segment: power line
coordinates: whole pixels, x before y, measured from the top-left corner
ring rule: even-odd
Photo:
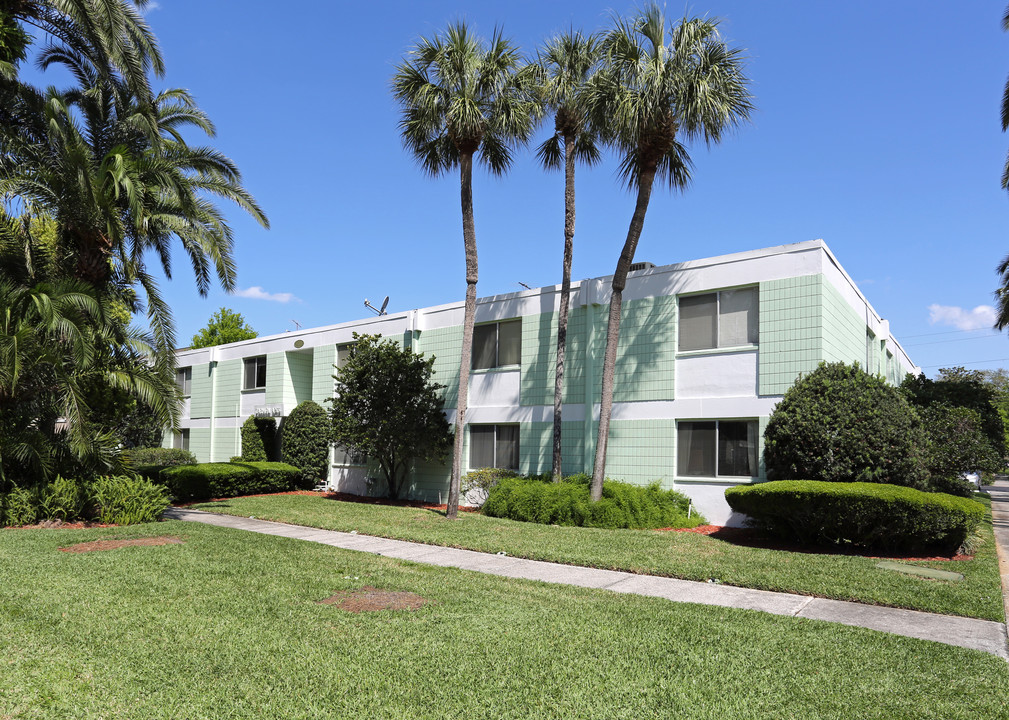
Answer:
[[[905,339],[921,337],[926,337],[962,333],[968,333],[991,330],[993,328],[976,328],[976,329],[945,331],[940,332],[910,335],[901,335],[901,338]],[[998,335],[1002,333],[994,333]]]
[[[907,344],[905,347],[917,347],[937,344],[941,344],[955,342],[964,342],[979,339],[986,339],[996,337],[1000,337],[1000,333],[992,333],[992,334],[963,338],[957,338],[916,343]]]
[[[969,365],[980,364],[995,362],[1002,362],[1009,361],[1009,358],[1000,358],[996,359],[950,363],[944,363],[933,365],[919,366],[923,368],[935,368],[963,366]]]

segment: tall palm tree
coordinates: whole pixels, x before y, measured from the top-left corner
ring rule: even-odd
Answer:
[[[575,163],[580,160],[588,166],[597,163],[600,158],[596,133],[588,122],[580,95],[590,74],[600,60],[600,46],[597,36],[571,31],[551,39],[539,53],[538,62],[542,79],[543,100],[547,110],[555,115],[555,132],[538,147],[537,156],[543,166],[549,169],[564,169],[565,177],[564,207],[564,246],[555,366],[552,473],[555,482],[559,482],[562,475],[562,431],[563,389],[575,224]]]
[[[995,328],[1003,331],[1009,324],[1009,255],[1007,255],[997,267],[997,272],[1001,278],[1001,286],[995,293],[997,314]],[[1009,79],[1007,79],[1003,94],[1001,108],[1001,121],[1003,133],[1009,129]],[[1009,154],[1007,156],[1001,180],[1001,185],[1003,189],[1009,190]],[[1009,6],[1003,14],[1001,23],[1003,31],[1009,31]]]
[[[174,349],[174,333],[170,312],[144,262],[148,251],[158,259],[167,277],[171,277],[171,240],[179,240],[192,263],[200,295],[207,295],[212,268],[226,291],[235,288],[235,266],[232,257],[233,234],[218,207],[207,199],[208,195],[232,200],[268,228],[268,220],[249,193],[241,185],[241,174],[232,162],[214,149],[187,145],[179,133],[189,125],[212,135],[214,127],[185,90],[169,90],[158,95],[149,106],[138,101],[124,82],[103,82],[88,65],[64,60],[81,85],[67,92],[20,87],[12,113],[18,120],[20,132],[0,134],[0,197],[21,202],[32,214],[50,216],[56,223],[57,245],[68,274],[97,287],[140,285],[146,295],[148,314],[161,356],[166,362]]]
[[[165,68],[157,40],[140,11],[149,6],[150,0],[7,0],[0,15],[38,30],[45,39],[44,50],[58,50],[86,57],[104,82],[116,76],[123,78],[134,94],[146,102],[153,97],[148,80],[149,71],[162,77]],[[17,61],[17,57],[6,59],[0,56],[0,62]],[[12,75],[10,70],[1,74]]]
[[[622,305],[622,293],[642,230],[654,180],[658,177],[675,189],[685,188],[690,178],[690,157],[680,139],[702,139],[709,145],[720,141],[726,131],[747,120],[753,108],[740,50],[728,47],[718,34],[716,20],[684,19],[668,26],[660,7],[651,4],[630,22],[620,19],[603,41],[605,60],[602,68],[588,83],[584,97],[591,117],[603,137],[622,154],[620,170],[630,189],[636,191],[636,203],[625,240],[613,275],[602,379],[600,413],[591,492],[593,501],[601,497],[613,396],[615,370]]]
[[[458,509],[463,443],[467,405],[478,275],[477,251],[472,196],[472,165],[476,155],[493,175],[501,175],[510,167],[513,146],[527,142],[538,116],[538,105],[533,95],[535,70],[523,62],[516,47],[496,30],[489,43],[474,35],[465,22],[456,22],[434,38],[422,38],[396,70],[392,83],[393,94],[403,109],[400,127],[403,143],[430,176],[438,176],[455,168],[459,169],[464,250],[466,262],[466,294],[454,445],[447,516],[455,519]]]

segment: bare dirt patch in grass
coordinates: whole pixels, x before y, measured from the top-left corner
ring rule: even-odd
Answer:
[[[113,550],[124,547],[145,546],[157,546],[171,544],[180,544],[184,542],[181,538],[169,536],[154,537],[131,539],[120,539],[98,540],[80,543],[64,548],[59,548],[63,552],[80,553],[87,552]]]
[[[365,586],[356,590],[341,591],[319,602],[321,604],[334,605],[338,608],[350,612],[358,613],[385,610],[416,610],[430,602],[421,596],[410,592],[381,590],[370,586]]]

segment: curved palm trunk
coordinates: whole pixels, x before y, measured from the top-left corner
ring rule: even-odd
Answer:
[[[468,404],[468,386],[470,374],[478,273],[478,266],[472,196],[472,152],[463,152],[460,156],[461,201],[466,268],[466,278],[467,286],[464,310],[463,335],[461,354],[453,456],[446,515],[449,520],[457,517],[460,492],[462,459],[465,429],[465,415]]]
[[[653,165],[642,170],[639,178],[637,199],[627,236],[612,281],[612,294],[610,303],[602,379],[599,422],[591,488],[591,501],[597,501],[601,498],[605,471],[608,437],[612,407],[615,367],[619,337],[622,303],[622,292],[626,284],[626,280],[642,230],[656,169]]]
[[[562,402],[566,349],[566,340],[570,299],[571,273],[573,254],[573,240],[575,225],[575,191],[574,180],[575,176],[574,139],[573,135],[564,135],[565,155],[565,220],[564,235],[565,239],[562,281],[558,325],[554,397],[553,436],[553,452],[552,473],[554,482],[560,482],[562,475]]]

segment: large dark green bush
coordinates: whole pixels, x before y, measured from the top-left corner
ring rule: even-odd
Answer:
[[[919,409],[929,442],[926,457],[930,475],[929,490],[969,497],[973,494],[973,485],[963,477],[966,472],[994,472],[1003,469],[1003,460],[983,431],[981,415],[971,408],[950,406],[942,403],[936,403]]]
[[[802,479],[840,482],[878,482],[925,489],[928,477],[924,455],[927,440],[918,417],[901,392],[880,377],[869,375],[857,365],[849,366],[842,363],[822,363],[815,371],[801,378],[789,389],[771,414],[765,433],[764,456],[768,479],[777,480]]]
[[[147,448],[139,448],[129,451],[128,459],[133,467],[153,466],[168,467],[183,465],[193,465],[197,463],[196,457],[188,450],[177,448],[149,447]]]
[[[594,504],[589,497],[589,476],[576,474],[558,483],[550,482],[548,477],[502,477],[490,490],[482,511],[485,515],[545,524],[607,528],[636,528],[691,527],[705,523],[704,518],[694,511],[688,519],[689,499],[676,491],[659,489],[658,483],[642,486],[609,480],[604,483],[602,499]]]
[[[242,450],[241,457],[244,462],[266,462],[275,460],[275,452],[277,428],[275,419],[271,417],[250,416],[243,424],[241,428],[241,442]]]
[[[733,510],[748,515],[757,526],[783,538],[810,545],[837,545],[897,551],[906,551],[939,549],[949,552],[956,551],[971,535],[984,517],[984,507],[975,501],[941,493],[931,493],[889,484],[867,483],[847,483],[791,480],[732,487],[725,492],[726,499]]]
[[[302,487],[310,488],[327,477],[331,429],[329,414],[319,405],[312,401],[305,401],[296,406],[281,425],[282,461],[298,468],[302,471]]]
[[[181,466],[162,470],[160,479],[177,501],[184,502],[265,493],[282,492],[297,489],[301,481],[301,471],[292,465],[272,462],[245,462],[241,463],[205,463],[192,466]]]

